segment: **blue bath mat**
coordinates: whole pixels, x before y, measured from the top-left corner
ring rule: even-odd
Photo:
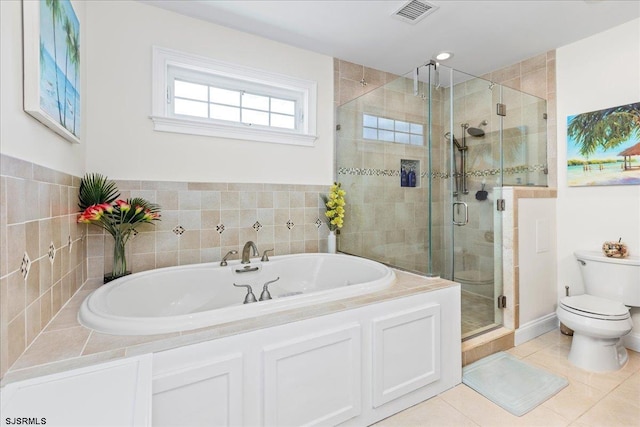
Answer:
[[[568,380],[527,364],[504,352],[499,352],[475,362],[463,368],[462,382],[495,403],[514,415],[521,416],[530,411],[557,393],[568,385]]]

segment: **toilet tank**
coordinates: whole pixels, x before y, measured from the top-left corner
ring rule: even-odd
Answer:
[[[607,257],[600,251],[576,251],[574,255],[578,262],[586,293],[595,296],[619,301],[628,306],[640,307],[640,257],[631,255],[626,258],[617,258]]]

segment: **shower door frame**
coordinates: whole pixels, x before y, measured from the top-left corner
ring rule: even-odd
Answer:
[[[454,73],[466,74],[448,67],[450,85],[449,93],[448,130],[450,134],[450,141],[447,148],[448,158],[444,163],[448,166],[446,174],[449,178],[446,185],[448,202],[444,204],[443,218],[445,222],[450,221],[449,231],[444,233],[442,243],[445,250],[445,257],[442,272],[443,277],[453,281],[457,281],[455,275],[458,256],[464,257],[470,250],[471,239],[462,239],[461,232],[477,231],[468,229],[468,213],[473,213],[474,201],[468,200],[473,196],[471,191],[464,193],[465,188],[456,188],[456,147],[454,143],[454,138],[458,131],[467,129],[458,118],[456,112],[456,98],[460,101],[461,97],[456,97],[456,86]],[[502,214],[498,211],[496,201],[502,198],[503,172],[503,122],[502,117],[496,114],[497,110],[493,111],[492,105],[502,102],[502,85],[495,85],[490,81],[474,76],[468,75],[471,80],[484,81],[491,90],[491,95],[488,106],[497,125],[493,132],[497,132],[497,144],[495,148],[499,154],[496,162],[492,164],[490,169],[492,173],[489,177],[497,181],[491,190],[493,194],[492,199],[482,202],[491,204],[492,218],[483,217],[484,222],[492,225],[490,232],[493,236],[492,248],[493,262],[493,292],[490,303],[493,308],[493,321],[478,329],[468,333],[462,340],[468,339],[489,331],[503,326],[504,318],[502,309],[498,307],[497,300],[503,295],[502,252]],[[465,173],[465,177],[460,177],[459,183],[468,182],[472,172],[468,168],[457,173]],[[463,219],[457,211],[457,206],[464,206],[465,211]],[[462,246],[461,256],[456,253],[456,248]],[[466,161],[468,166],[469,152],[461,153],[467,157]],[[442,139],[442,135],[432,135],[436,138]],[[471,149],[467,143],[465,151]],[[469,123],[468,117],[463,123]],[[431,74],[438,70],[430,70]],[[460,283],[462,291],[464,283]],[[463,240],[463,245],[458,244]]]

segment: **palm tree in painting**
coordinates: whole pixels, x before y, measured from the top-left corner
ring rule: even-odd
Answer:
[[[62,7],[61,0],[45,0],[46,6],[50,8],[51,12],[52,21],[53,29],[53,45],[54,63],[57,64],[56,33],[56,25],[57,21],[61,21],[63,13]],[[58,84],[57,71],[55,77],[56,82],[55,82],[58,105],[59,121],[62,125],[63,122],[60,100],[60,96]]]
[[[587,158],[599,148],[606,151],[616,147],[633,137],[640,137],[640,102],[576,115],[570,120],[567,131],[570,138],[580,145],[580,153]]]
[[[45,69],[45,49],[43,41],[40,41],[39,59],[40,65],[41,73],[42,75]]]
[[[71,37],[71,44],[69,49],[70,55],[70,60],[72,65],[74,69],[74,87],[77,93],[78,90],[77,81],[79,72],[80,58],[80,53],[79,36],[77,32],[74,32]],[[77,107],[77,96],[74,95],[73,100],[73,119],[72,134],[77,135],[76,127]]]
[[[74,29],[68,17],[65,17],[64,20],[63,29],[65,33],[66,50],[65,67],[65,71],[64,73],[65,77],[64,98],[63,102],[64,106],[63,122],[63,126],[66,127],[67,105],[68,105],[67,94],[67,86],[68,78],[65,76],[68,76],[68,66],[70,59],[72,47]]]

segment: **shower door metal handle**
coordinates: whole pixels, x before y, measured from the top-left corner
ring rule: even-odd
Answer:
[[[452,220],[453,224],[457,226],[463,226],[467,224],[469,219],[468,214],[468,207],[467,203],[458,201],[454,202],[453,201]],[[463,206],[464,208],[464,220],[463,222],[459,221],[456,220],[456,212],[455,207],[458,206]]]

